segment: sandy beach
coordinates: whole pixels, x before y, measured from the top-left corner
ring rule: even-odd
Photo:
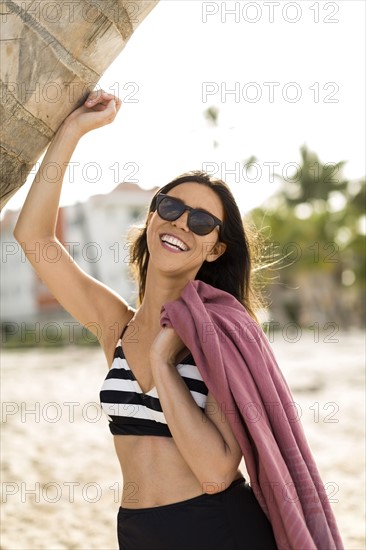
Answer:
[[[99,405],[99,390],[107,371],[106,361],[100,348],[68,348],[49,350],[2,351],[2,489],[1,550],[78,549],[117,550],[116,519],[122,489],[122,480],[106,418],[102,415]],[[360,331],[337,333],[330,343],[322,333],[316,343],[314,333],[303,331],[298,342],[288,342],[281,333],[275,333],[272,344],[278,362],[288,382],[299,410],[306,435],[326,488],[347,550],[365,550],[366,544],[364,533],[365,471],[364,339]],[[247,477],[243,460],[242,473]]]

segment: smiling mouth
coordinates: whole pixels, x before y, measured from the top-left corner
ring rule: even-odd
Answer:
[[[168,234],[163,234],[159,236],[161,241],[162,242],[170,248],[175,251],[180,251],[184,252],[189,250],[188,246],[182,241],[176,237],[173,236]]]

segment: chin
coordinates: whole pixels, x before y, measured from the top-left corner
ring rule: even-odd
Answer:
[[[176,261],[172,261],[165,258],[161,258],[152,260],[152,257],[150,256],[149,264],[151,262],[157,272],[164,276],[180,278],[181,280],[182,278],[193,281],[201,266],[196,266],[191,268],[187,268],[187,263],[184,259],[180,261],[177,259]]]

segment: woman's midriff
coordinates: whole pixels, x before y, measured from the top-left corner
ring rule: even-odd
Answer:
[[[117,454],[121,467],[123,479],[123,486],[121,507],[133,509],[165,505],[189,499],[201,495],[206,492],[215,492],[228,488],[220,486],[217,480],[208,479],[205,487],[198,480],[180,453],[172,437],[152,436],[142,436],[128,435],[126,436],[115,436],[114,441]],[[235,478],[244,477],[239,469]]]

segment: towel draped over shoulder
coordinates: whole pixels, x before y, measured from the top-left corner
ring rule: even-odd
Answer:
[[[248,313],[242,304],[228,293],[201,281],[188,281],[178,300],[165,303],[161,311],[160,326],[173,327],[192,354],[203,380],[225,414],[242,452],[250,479],[250,484],[261,507],[270,521],[279,550],[344,550],[337,524],[318,470],[305,436],[297,408],[288,385],[277,363],[267,337],[261,328]]]

